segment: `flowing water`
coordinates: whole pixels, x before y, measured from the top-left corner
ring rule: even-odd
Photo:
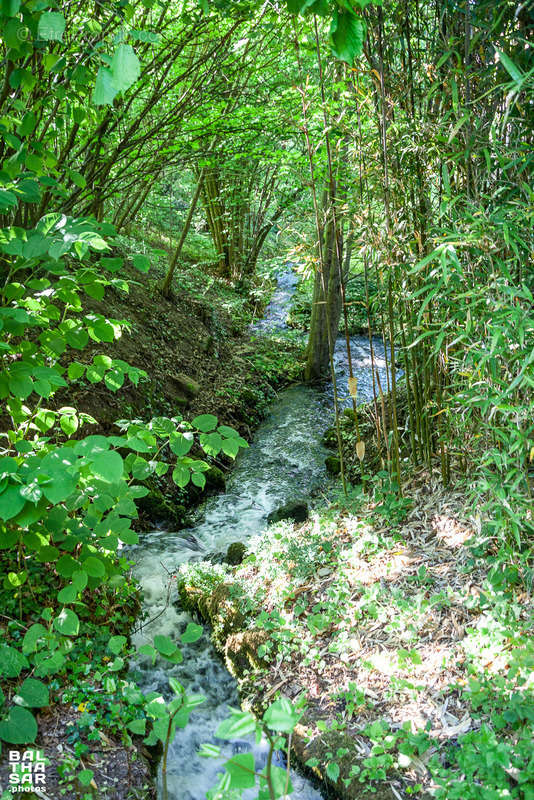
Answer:
[[[320,438],[332,419],[332,392],[299,385],[284,390],[272,404],[269,415],[259,427],[249,448],[241,452],[228,479],[226,492],[208,499],[202,509],[200,521],[194,527],[177,532],[157,530],[141,536],[139,545],[132,549],[135,573],[143,589],[145,610],[149,621],[136,636],[136,644],[148,643],[157,632],[178,638],[192,617],[176,605],[176,591],[173,585],[172,601],[168,603],[169,575],[185,562],[216,552],[225,552],[230,543],[247,540],[266,528],[268,514],[291,500],[310,497],[316,489],[327,483],[324,462],[327,453]],[[184,658],[182,664],[140,662],[136,665],[140,686],[145,692],[156,690],[169,697],[168,678],[173,675],[192,693],[202,693],[207,699],[193,714],[186,728],[178,731],[169,752],[167,778],[169,800],[204,800],[206,791],[217,783],[218,761],[200,758],[197,753],[203,742],[219,743],[226,758],[238,751],[253,749],[260,764],[266,757],[266,749],[248,741],[227,743],[215,739],[214,731],[227,714],[228,706],[239,707],[236,683],[226,670],[214,648],[207,632],[198,642],[181,647]],[[279,278],[278,285],[264,318],[254,326],[254,331],[259,334],[283,329],[297,279],[290,270]],[[354,337],[352,341],[353,369],[358,379],[359,401],[373,398],[369,343],[365,337]],[[347,377],[348,373],[344,339],[336,343],[335,363],[339,389],[348,405]],[[300,800],[319,800],[320,793],[302,776],[293,773],[294,797]],[[378,339],[375,343],[375,362],[380,368],[380,379],[385,387],[384,350]]]

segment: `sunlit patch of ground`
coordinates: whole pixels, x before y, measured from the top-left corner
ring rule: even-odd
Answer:
[[[367,726],[382,720],[390,731],[424,732],[433,742],[421,753],[402,756],[396,765],[410,781],[428,789],[434,781],[428,763],[457,745],[465,733],[483,731],[492,718],[492,689],[476,688],[473,677],[500,675],[510,681],[495,698],[496,707],[504,706],[515,680],[521,692],[528,652],[533,609],[531,599],[521,595],[516,585],[517,607],[501,596],[503,591],[488,583],[488,559],[475,558],[467,543],[479,530],[479,524],[461,494],[445,490],[423,472],[408,492],[414,504],[402,523],[378,517],[372,503],[352,513],[332,506],[322,518],[316,517],[299,527],[281,524],[252,544],[252,556],[233,574],[233,590],[252,627],[264,627],[271,638],[263,653],[270,663],[267,675],[260,677],[260,693],[277,691],[294,700],[305,693],[315,716],[346,732],[362,752],[373,752]],[[403,786],[396,777],[391,783],[392,795],[405,797]],[[311,732],[312,738],[325,735],[319,728]],[[510,778],[503,761],[504,783]],[[512,607],[514,624],[506,617]]]

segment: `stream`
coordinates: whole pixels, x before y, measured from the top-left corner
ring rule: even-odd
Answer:
[[[321,443],[321,438],[332,419],[332,391],[297,384],[281,392],[271,406],[269,414],[259,427],[249,448],[241,451],[229,476],[225,493],[208,498],[201,509],[198,524],[178,532],[155,530],[141,536],[139,543],[131,552],[135,574],[143,590],[146,619],[155,619],[134,636],[136,646],[150,641],[157,632],[177,639],[192,617],[176,605],[175,595],[167,606],[168,578],[183,563],[216,552],[224,553],[232,542],[246,541],[266,528],[268,514],[291,500],[310,498],[316,490],[328,483],[324,462],[328,452]],[[175,676],[189,693],[201,693],[207,700],[193,713],[186,729],[178,730],[168,755],[167,780],[169,800],[204,800],[206,792],[217,783],[220,761],[199,758],[198,751],[203,742],[220,744],[225,760],[237,752],[252,750],[261,766],[266,762],[267,748],[249,741],[223,742],[214,738],[214,731],[227,715],[229,706],[239,707],[236,683],[227,671],[211,642],[208,629],[196,643],[181,646],[184,658],[180,665],[142,660],[133,665],[141,689],[146,692],[157,690],[169,699],[168,677]],[[263,335],[284,329],[297,279],[292,270],[282,274],[264,317],[253,325],[252,335]],[[360,403],[373,398],[369,341],[363,335],[351,338],[354,375],[358,378],[358,396]],[[344,338],[336,342],[335,362],[337,382],[342,404],[349,406],[347,383],[348,369]],[[292,771],[293,796],[302,800],[319,800],[321,795],[306,778]],[[379,368],[381,384],[386,386],[384,352],[382,341],[375,339],[375,363]],[[157,794],[161,798],[161,777],[159,773]],[[251,789],[244,797],[254,796]]]

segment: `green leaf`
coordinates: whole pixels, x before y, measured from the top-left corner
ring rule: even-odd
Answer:
[[[138,78],[140,74],[140,62],[131,45],[123,44],[119,44],[113,55],[111,69],[114,85],[117,91],[126,91]]]
[[[71,603],[75,601],[77,596],[77,591],[75,585],[69,584],[60,590],[57,596],[58,601],[64,604]]]
[[[189,622],[184,633],[181,635],[181,639],[182,643],[192,643],[198,640],[202,636],[204,631],[202,626],[192,622]]]
[[[327,763],[326,771],[326,775],[335,783],[339,778],[340,772],[340,768],[338,764],[334,762]]]
[[[108,648],[114,655],[118,655],[127,643],[127,638],[121,635],[117,635],[111,637],[108,643]]]
[[[177,648],[175,642],[169,637],[165,635],[159,634],[154,637],[154,645],[160,654],[164,656],[168,656],[173,654]]]
[[[203,450],[209,455],[214,456],[218,455],[222,448],[223,442],[222,438],[219,433],[215,432],[207,434],[202,434],[199,439],[200,444]]]
[[[270,772],[270,781],[274,797],[277,798],[289,797],[293,792],[293,787],[291,782],[288,778],[286,769],[273,765],[272,764]],[[258,800],[270,800],[271,794],[266,784],[262,782],[262,787],[258,796]],[[266,768],[260,773],[265,777]]]
[[[33,742],[37,735],[38,728],[37,723],[32,713],[26,709],[18,706],[13,706],[9,711],[8,715],[0,724],[0,739],[9,743],[16,744],[21,744]]]
[[[38,38],[49,41],[62,41],[64,31],[66,25],[64,15],[58,12],[45,12],[40,16],[38,24]]]
[[[231,709],[232,716],[221,723],[218,727],[215,733],[217,738],[228,740],[241,739],[256,731],[256,723],[251,714],[247,712],[243,712]]]
[[[256,785],[255,766],[255,761],[253,753],[236,753],[231,759],[224,764],[226,771],[230,777],[230,784],[229,788],[236,789],[245,789],[252,788]]]
[[[127,726],[129,730],[133,733],[137,735],[145,735],[146,729],[146,719],[137,719],[129,722]]]
[[[282,697],[275,701],[264,713],[263,720],[267,726],[272,730],[283,733],[288,733],[292,732],[300,717],[301,713],[294,709],[290,701],[286,698]]]
[[[240,444],[234,439],[226,439],[222,441],[222,451],[231,458],[235,458],[239,450]]]
[[[16,516],[23,508],[26,502],[25,498],[20,495],[20,486],[8,485],[0,495],[0,518],[6,521]]]
[[[68,436],[70,436],[75,433],[78,428],[79,422],[77,415],[64,415],[60,417],[60,426],[65,434]]]
[[[150,258],[146,255],[141,254],[137,254],[132,256],[132,261],[135,268],[139,271],[145,273],[149,271],[151,263]]]
[[[172,476],[174,483],[180,487],[180,488],[184,488],[189,482],[190,478],[190,472],[188,468],[178,463],[173,470]]]
[[[25,114],[20,124],[17,129],[17,133],[22,137],[26,137],[32,133],[36,125],[36,115],[31,111],[25,112]]]
[[[74,636],[78,634],[79,630],[79,619],[76,613],[70,609],[64,608],[57,617],[53,620],[54,627],[62,634],[68,636]]]
[[[89,769],[82,769],[76,776],[79,782],[84,786],[89,786],[94,777],[94,772]]]
[[[96,476],[109,483],[116,483],[122,478],[124,466],[122,457],[117,451],[109,450],[95,455],[91,457],[91,464],[93,472]]]
[[[204,474],[197,472],[192,472],[191,479],[192,483],[202,489],[205,487],[206,481]]]
[[[103,66],[99,68],[96,79],[92,97],[92,101],[95,106],[108,105],[112,105],[115,97],[118,91],[114,81],[114,77],[110,69]]]
[[[34,652],[37,648],[37,642],[48,634],[47,630],[41,623],[34,623],[28,630],[24,636],[22,646],[22,650],[24,654]]]
[[[105,576],[106,572],[105,566],[102,561],[98,558],[94,556],[90,556],[83,561],[83,567],[88,576],[94,578],[101,578]]]
[[[124,383],[125,377],[124,372],[117,369],[112,369],[104,376],[104,381],[108,389],[114,392],[118,391],[122,387]]]
[[[501,62],[506,70],[512,78],[517,84],[521,84],[524,76],[520,70],[509,57],[506,53],[496,48],[496,52],[498,53],[500,62]]]
[[[45,456],[41,462],[41,469],[42,473],[50,478],[50,481],[42,484],[42,491],[46,498],[53,504],[58,504],[66,500],[72,493],[75,489],[77,484],[77,476],[72,475],[69,470],[76,460],[76,457],[70,449],[64,447],[53,451]]]
[[[366,32],[366,28],[364,20],[346,8],[342,9],[336,8],[332,20],[330,32],[332,51],[337,58],[351,65],[356,57],[362,53]]]
[[[172,452],[178,456],[185,456],[190,450],[194,441],[192,434],[188,435],[185,435],[179,432],[173,432],[169,439],[169,445]]]
[[[73,572],[71,578],[73,584],[78,592],[82,591],[86,588],[88,581],[88,573],[84,570],[78,570]]]
[[[40,681],[30,677],[23,682],[14,698],[15,702],[26,707],[34,708],[40,708],[48,706],[50,702],[48,687]]]
[[[29,667],[28,661],[24,655],[16,649],[6,644],[2,644],[0,647],[0,674],[7,678],[14,678],[18,677],[22,670]]]
[[[206,433],[214,430],[217,426],[218,420],[214,415],[208,414],[204,414],[195,417],[192,421],[192,425],[200,431]]]

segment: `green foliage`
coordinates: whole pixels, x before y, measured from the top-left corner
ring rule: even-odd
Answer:
[[[224,800],[242,796],[244,790],[255,788],[259,791],[259,798],[281,798],[289,795],[293,791],[288,766],[286,770],[273,764],[273,755],[277,749],[287,753],[289,742],[287,736],[292,733],[302,714],[298,707],[286,698],[280,697],[266,709],[261,720],[257,720],[251,713],[230,708],[230,715],[217,728],[216,734],[218,738],[228,740],[241,739],[254,734],[258,743],[264,738],[268,741],[269,748],[266,766],[261,771],[256,764],[253,752],[239,753],[234,755],[222,765],[225,770],[217,784],[207,795],[209,800]],[[210,744],[203,744],[199,754],[206,758],[220,758],[220,747]]]

